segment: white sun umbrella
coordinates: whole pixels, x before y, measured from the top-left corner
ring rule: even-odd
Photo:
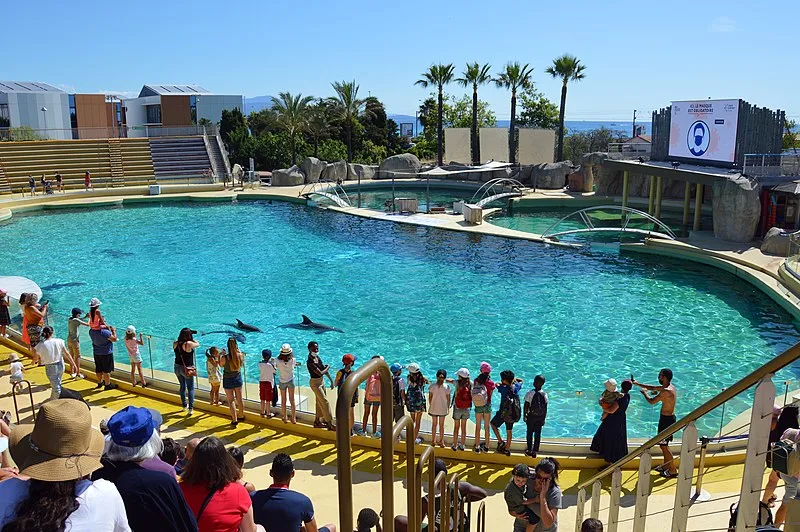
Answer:
[[[449,175],[455,173],[444,169],[440,167],[436,167],[432,169],[421,173],[421,175],[425,175],[427,179],[426,190],[426,207],[427,213],[430,213],[430,176],[444,176]]]
[[[0,276],[0,288],[8,294],[12,298],[18,300],[22,293],[35,293],[40,299],[42,295],[42,290],[35,282],[27,278],[19,276]]]

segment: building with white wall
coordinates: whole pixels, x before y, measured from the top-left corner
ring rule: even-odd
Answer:
[[[66,92],[44,83],[36,82],[0,81],[0,128],[17,128],[27,126],[34,130],[39,137],[55,139],[73,139],[71,128],[69,96]]]
[[[222,110],[243,109],[243,95],[226,95],[214,94],[198,85],[144,85],[137,98],[123,99],[123,107],[125,111],[125,122],[128,127],[128,136],[147,136],[148,127],[178,128],[196,125],[204,118],[215,124],[220,123]]]

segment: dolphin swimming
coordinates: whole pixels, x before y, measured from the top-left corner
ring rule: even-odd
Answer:
[[[128,252],[123,251],[115,249],[104,249],[100,251],[105,254],[114,258],[125,258],[134,256],[134,253]]]
[[[64,288],[73,287],[83,286],[87,283],[81,282],[68,282],[64,283],[56,283],[45,286],[40,289],[45,292],[52,291]]]
[[[280,326],[282,328],[290,328],[304,330],[315,330],[319,334],[330,331],[343,333],[344,331],[338,328],[321,323],[315,322],[305,315],[302,315],[302,322],[297,324],[288,324]]]
[[[210,331],[201,333],[201,336],[216,334],[224,334],[235,339],[238,343],[246,343],[246,337],[242,334],[238,332],[230,330],[217,330],[215,331]]]
[[[230,324],[226,323],[225,325],[229,325],[238,329],[249,332],[262,332],[260,328],[256,327],[256,326],[245,323],[238,319],[236,319],[236,324]]]

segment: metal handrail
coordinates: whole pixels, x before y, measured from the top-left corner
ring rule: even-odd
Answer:
[[[336,417],[338,421],[336,432],[339,509],[339,517],[340,529],[347,531],[354,529],[352,468],[351,457],[351,437],[349,423],[340,421],[349,419],[353,395],[358,392],[358,386],[372,374],[378,372],[380,377],[381,397],[392,398],[392,380],[388,365],[381,358],[372,358],[360,368],[349,375],[342,385],[336,403]],[[381,436],[381,478],[383,531],[394,532],[394,498],[393,493],[394,483],[393,451],[394,438],[392,432],[385,429],[393,425],[392,409],[381,406],[381,425],[384,429]]]
[[[455,509],[454,516],[454,532],[462,532],[464,524],[463,513],[461,504],[459,504],[460,497],[459,496],[459,473],[455,473],[451,476],[451,480],[448,484],[448,497],[450,497],[451,492],[454,499],[451,502]]]
[[[577,486],[578,490],[584,489],[612,473],[616,469],[646,453],[650,448],[689,425],[759,382],[765,377],[775,373],[800,358],[800,343],[798,343],[741,379],[670,426],[653,437],[636,449],[583,482]]]
[[[485,501],[481,501],[477,512],[476,523],[476,532],[486,532],[486,518]]]
[[[423,476],[422,471],[423,467],[427,464],[428,472],[428,493],[433,494],[435,490],[435,483],[436,479],[435,472],[435,450],[432,446],[428,446],[422,452],[416,466],[416,484],[414,488],[416,498],[414,503],[417,519],[417,530],[421,529],[421,518],[422,513],[421,509],[422,499],[422,480]]]
[[[435,530],[436,516],[435,502],[436,496],[436,492],[438,489],[440,500],[439,516],[440,520],[438,530],[443,531],[449,531],[449,519],[450,501],[445,472],[443,471],[436,475],[434,486],[434,491],[428,494],[428,530]]]
[[[474,194],[470,200],[470,203],[474,203],[475,198],[479,196],[483,190],[482,198],[485,197],[492,196],[491,191],[495,186],[499,186],[503,189],[508,188],[514,189],[515,188],[525,188],[525,185],[521,182],[515,179],[509,178],[495,178],[483,184]]]
[[[413,437],[408,437],[413,435],[414,426],[414,422],[409,414],[405,414],[401,419],[397,421],[393,427],[392,434],[393,441],[398,440],[405,428],[407,436],[405,441],[406,449],[407,489],[406,488],[408,515],[408,532],[419,532],[421,519],[419,517],[417,501],[415,451],[414,447],[415,443]]]
[[[601,230],[604,228],[595,228],[589,219],[586,215],[587,212],[603,210],[608,210],[619,211],[628,215],[623,219],[621,219],[621,226],[620,231],[625,232],[642,232],[627,228],[631,215],[639,215],[663,230],[666,237],[674,240],[676,236],[669,226],[657,218],[643,211],[624,206],[614,205],[600,205],[585,208],[573,212],[561,218],[552,224],[540,235],[545,238],[578,232],[583,230],[575,230],[553,233],[550,232],[564,221],[576,215],[580,215],[581,219],[588,228],[592,230]],[[654,231],[648,232],[657,235],[658,233]]]

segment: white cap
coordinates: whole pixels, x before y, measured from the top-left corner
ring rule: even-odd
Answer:
[[[470,373],[468,369],[466,368],[460,368],[456,373],[459,377],[466,378],[470,378]]]
[[[134,326],[133,325],[129,325],[126,329],[126,333],[131,334],[136,334],[136,330]]]
[[[91,298],[89,305],[91,307],[98,307],[103,303],[97,298]]]
[[[615,379],[611,378],[604,383],[604,385],[607,391],[612,392],[618,391],[617,390],[617,383]]]
[[[422,370],[420,370],[420,366],[416,363],[410,363],[407,367],[409,373],[414,374],[418,373]]]

